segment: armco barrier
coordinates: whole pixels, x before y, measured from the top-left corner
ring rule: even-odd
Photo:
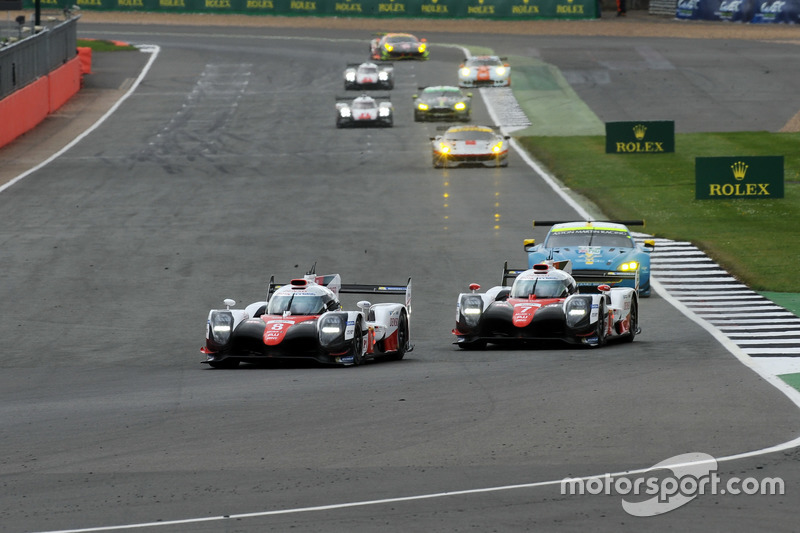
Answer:
[[[596,18],[598,14],[598,0],[76,0],[74,4],[83,9],[117,11],[128,11],[202,13],[234,13],[256,15],[363,17],[393,18],[400,17],[418,18],[537,19],[581,19]],[[59,0],[40,0],[43,9],[61,9]],[[26,8],[32,8],[34,0],[24,0]]]

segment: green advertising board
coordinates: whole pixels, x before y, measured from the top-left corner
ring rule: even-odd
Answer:
[[[262,14],[266,15],[364,17],[392,18],[399,17],[456,19],[460,18],[520,20],[541,19],[585,19],[597,17],[597,0],[592,0],[40,0],[43,8],[62,9],[76,5],[82,9],[123,11]],[[25,9],[33,9],[35,0],[24,0]]]
[[[649,154],[674,152],[675,141],[674,130],[674,121],[647,121],[631,122],[606,122],[606,153],[625,154],[636,153],[640,154],[645,153]]]
[[[736,198],[759,199],[784,198],[784,156],[744,156],[742,157],[697,157],[695,163],[696,199],[732,199]]]

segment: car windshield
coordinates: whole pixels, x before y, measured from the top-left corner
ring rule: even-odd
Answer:
[[[318,295],[298,294],[290,293],[288,294],[279,294],[273,295],[268,304],[267,313],[273,315],[281,315],[287,311],[294,315],[314,315],[322,313],[325,307],[323,297]]]
[[[467,66],[487,66],[500,65],[502,64],[498,58],[472,58],[466,61]]]
[[[366,100],[360,100],[358,101],[354,101],[352,107],[355,109],[364,110],[373,109],[376,107],[374,102]]]
[[[479,140],[486,141],[490,141],[494,139],[494,133],[490,131],[474,130],[466,130],[462,131],[448,131],[446,134],[446,139],[453,141]]]
[[[364,66],[360,67],[360,72],[364,74],[375,74],[378,72],[378,68],[375,66]]]
[[[415,43],[418,41],[413,36],[407,35],[400,35],[398,36],[390,36],[386,38],[386,41],[390,43],[402,43],[404,42]]]
[[[633,241],[628,233],[619,231],[583,229],[584,230],[557,231],[549,233],[544,247],[551,248],[577,246],[591,246],[625,248],[630,248],[634,247]]]
[[[528,279],[522,280],[518,279],[513,283],[510,295],[513,298],[528,298],[532,296],[539,298],[566,298],[569,294],[568,286],[566,280],[556,279]]]
[[[460,97],[461,95],[460,91],[455,90],[441,89],[437,89],[433,90],[425,90],[423,95],[437,98],[440,97]]]

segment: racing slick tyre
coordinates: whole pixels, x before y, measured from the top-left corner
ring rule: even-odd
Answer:
[[[398,326],[398,339],[397,337],[398,347],[395,353],[389,355],[389,359],[394,360],[402,360],[405,354],[409,340],[409,333],[408,322],[406,314],[402,312]]]
[[[434,156],[432,163],[434,168],[443,168],[445,165],[443,161],[441,160],[437,160],[436,156],[435,158]]]
[[[414,121],[417,122],[422,122],[423,120],[422,114],[414,112]]]
[[[364,360],[363,357],[363,333],[360,324],[356,324],[354,334],[352,342],[351,352],[353,357],[353,366],[357,366],[362,364]]]
[[[599,317],[596,328],[595,333],[597,339],[596,343],[592,344],[593,347],[599,347],[603,346],[606,342],[606,334],[607,330],[606,322],[607,318],[606,305],[604,301],[601,301],[599,312]]]
[[[635,297],[631,304],[630,313],[630,330],[629,334],[623,337],[623,342],[633,342],[634,339],[638,331],[639,326],[638,319],[638,305]]]

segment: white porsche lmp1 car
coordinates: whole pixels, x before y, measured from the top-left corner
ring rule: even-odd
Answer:
[[[397,360],[413,349],[410,339],[411,279],[404,285],[343,285],[338,274],[319,276],[312,272],[285,285],[277,284],[270,278],[266,301],[257,301],[241,309],[232,308],[236,301],[225,299],[225,309],[214,309],[209,312],[206,330],[206,344],[201,350],[208,358],[203,362],[214,368],[235,368],[242,362],[255,363],[278,359],[291,360],[311,359],[323,364],[344,365],[358,365],[368,359],[380,357]],[[349,311],[343,310],[339,298],[339,293],[372,294],[377,295],[396,294],[405,295],[405,303],[371,303],[365,300],[357,302],[358,310]]]
[[[452,333],[457,337],[456,345],[464,349],[483,349],[487,343],[500,344],[517,344],[535,346],[548,341],[554,341],[591,346],[602,346],[608,340],[616,337],[623,341],[632,341],[639,332],[638,297],[636,288],[599,285],[595,293],[583,293],[578,291],[578,284],[571,274],[571,265],[569,261],[558,262],[544,261],[527,270],[513,270],[504,265],[503,278],[500,286],[493,287],[482,293],[478,284],[469,285],[472,292],[459,294],[457,302],[456,326]],[[511,286],[506,285],[509,278],[514,280]]]
[[[374,126],[391,127],[393,123],[393,106],[388,96],[371,96],[364,94],[355,98],[341,97],[336,97],[336,128],[341,128],[353,126]]]
[[[394,68],[390,66],[378,66],[376,63],[367,62],[363,63],[354,63],[348,64],[344,73],[344,86],[345,90],[365,90],[369,89],[390,90],[394,88]]]

